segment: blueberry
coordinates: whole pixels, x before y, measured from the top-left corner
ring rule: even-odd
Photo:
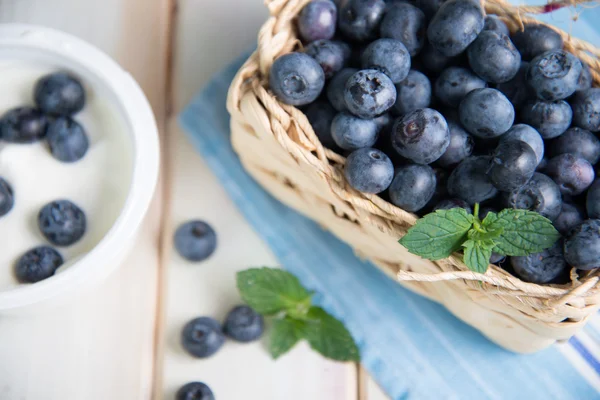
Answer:
[[[447,183],[449,175],[449,171],[443,168],[435,167],[433,169],[436,179],[436,185],[434,193],[431,199],[427,205],[420,212],[429,212],[444,199],[448,198]]]
[[[5,141],[12,143],[17,143],[24,144],[37,142],[45,137],[48,122],[48,118],[44,114],[38,110],[30,107],[20,107],[10,110],[5,113],[0,121],[0,138]]]
[[[398,168],[395,176],[389,189],[390,198],[393,204],[409,212],[417,212],[426,206],[433,196],[436,188],[436,177],[432,168],[425,165],[412,164]]]
[[[572,267],[583,270],[590,270],[600,267],[600,220],[596,219],[589,219],[571,230],[564,242],[564,251],[565,259]]]
[[[470,204],[480,203],[493,198],[498,194],[498,190],[494,186],[486,174],[486,171],[492,158],[485,156],[471,156],[462,161],[453,171],[448,181],[448,188],[449,194],[453,197],[459,198]]]
[[[527,143],[519,140],[501,141],[496,149],[491,161],[487,174],[494,185],[498,190],[508,192],[519,188],[526,184],[532,177],[538,164],[535,152]]]
[[[496,15],[486,15],[484,22],[484,26],[483,31],[493,31],[498,33],[502,35],[509,35],[510,33],[508,28],[506,24]]]
[[[348,79],[358,71],[358,69],[352,68],[344,68],[332,77],[328,84],[326,93],[328,99],[331,104],[336,110],[341,112],[348,110],[345,100],[344,96],[345,88]]]
[[[469,214],[473,213],[471,206],[465,201],[461,199],[455,198],[445,199],[440,202],[434,207],[434,211],[439,210],[448,210],[456,208],[463,208]]]
[[[227,316],[223,328],[223,332],[229,337],[240,342],[250,342],[256,340],[261,337],[264,331],[264,321],[263,317],[251,308],[245,305],[241,305],[232,309]]]
[[[529,125],[523,124],[516,124],[503,135],[500,137],[500,142],[519,140],[528,144],[533,150],[536,156],[536,162],[539,166],[544,156],[545,150],[544,142],[539,132]]]
[[[46,139],[52,154],[57,160],[68,163],[77,161],[83,158],[89,148],[89,141],[84,129],[81,125],[69,117],[59,117],[48,124]]]
[[[570,230],[583,222],[585,218],[585,214],[583,210],[578,205],[569,203],[563,202],[561,213],[559,215],[553,222],[554,226],[562,235],[566,235]]]
[[[497,84],[496,88],[502,92],[511,102],[516,109],[520,109],[525,102],[527,101],[529,93],[526,83],[526,74],[529,66],[529,62],[521,62],[519,69],[516,74],[511,80]]]
[[[561,36],[555,31],[547,26],[540,24],[526,24],[523,31],[517,31],[512,36],[512,41],[520,52],[523,59],[528,61],[539,55],[548,51],[562,49],[563,43]]]
[[[350,112],[358,117],[367,119],[373,118],[386,112],[393,106],[396,100],[396,90],[393,83],[389,77],[382,72],[376,70],[370,69],[360,71],[351,76],[347,81],[344,93],[345,102]]]
[[[446,0],[415,0],[415,5],[424,12],[425,16],[429,20],[436,14],[440,7]]]
[[[455,56],[463,52],[476,38],[482,30],[484,26],[484,13],[479,4],[470,0],[450,0],[443,3],[429,24],[427,34],[430,43],[446,56]]]
[[[364,51],[362,55],[362,69],[376,69],[386,74],[394,83],[398,83],[404,80],[407,76],[410,70],[411,64],[411,57],[403,43],[399,40],[385,38],[379,39],[371,43]]]
[[[14,205],[14,195],[13,190],[10,184],[4,179],[0,176],[0,217],[7,215],[12,209]]]
[[[549,102],[538,100],[533,100],[524,104],[520,112],[520,116],[522,121],[536,129],[544,139],[551,139],[559,136],[565,132],[571,124],[573,112],[568,103],[564,101],[559,101]]]
[[[325,83],[325,76],[322,68],[313,58],[306,54],[302,53],[290,53],[280,57],[273,63],[270,74],[269,81],[270,87],[273,92],[283,103],[296,106],[309,104],[318,98],[322,91]]]
[[[195,220],[184,223],[178,227],[175,233],[174,240],[175,247],[181,257],[187,260],[197,262],[205,260],[213,254],[217,246],[217,235],[213,228],[207,223],[203,221]]]
[[[579,59],[570,53],[560,50],[543,53],[535,58],[530,62],[526,77],[526,81],[529,88],[539,99],[547,101],[553,101],[565,99],[570,96],[577,90],[579,78],[582,70],[582,65]]]
[[[221,347],[225,341],[225,337],[218,321],[208,317],[201,317],[192,320],[186,324],[182,331],[181,338],[181,344],[186,351],[193,356],[199,358],[206,358],[215,354]]]
[[[551,220],[555,220],[560,213],[562,206],[562,196],[559,188],[553,180],[546,175],[536,172],[528,183],[522,187],[511,192],[505,195],[505,206],[509,208],[518,209],[523,209],[537,212],[543,216]]]
[[[376,142],[381,128],[374,119],[362,119],[354,116],[348,113],[338,113],[332,123],[331,130],[333,139],[338,146],[343,149],[352,151],[361,148],[373,146]]]
[[[15,269],[15,274],[20,283],[35,283],[53,276],[58,268],[63,264],[63,258],[57,251],[50,247],[46,246],[40,246],[25,253],[17,262]]]
[[[593,183],[595,176],[594,170],[591,164],[585,159],[572,154],[561,154],[549,160],[545,170],[546,174],[555,181],[563,195],[567,195],[574,196],[582,193]]]
[[[469,47],[467,52],[470,65],[474,72],[486,81],[496,83],[506,82],[514,78],[518,72],[521,64],[521,56],[507,35],[501,34],[494,31],[483,31]]]
[[[450,135],[447,122],[441,114],[433,109],[426,108],[416,110],[397,120],[392,128],[392,143],[396,151],[402,156],[419,164],[429,164],[435,161],[441,157],[447,149],[450,143]]]
[[[477,89],[467,94],[460,104],[459,111],[460,121],[467,131],[480,138],[487,139],[497,137],[503,134],[509,130],[513,124],[515,117],[515,112],[513,106],[507,98],[499,90],[488,88]]]
[[[371,148],[362,148],[351,153],[346,160],[344,174],[350,186],[361,192],[377,194],[387,189],[390,185],[393,179],[394,169],[393,165],[389,158],[384,153],[379,150]]]
[[[70,201],[66,200],[58,200],[45,205],[40,211],[38,215],[38,226],[41,232],[49,242],[57,246],[69,246],[77,242],[82,238],[86,231],[87,222],[85,213],[76,205]]]
[[[600,219],[600,180],[596,180],[591,186],[587,192],[586,205],[587,213],[590,218],[596,219]]]
[[[356,41],[366,41],[375,38],[381,21],[386,10],[386,3],[382,0],[348,0],[346,4],[342,6],[339,12],[338,24],[341,31],[346,37]]]
[[[420,53],[420,60],[424,68],[428,71],[435,74],[439,73],[447,67],[455,58],[446,56],[440,52],[434,47],[428,44],[427,43]]]
[[[600,159],[600,140],[593,134],[587,130],[575,127],[569,129],[563,134],[554,140],[549,145],[549,149],[552,156],[569,153],[576,155],[585,159],[592,165],[596,164]]]
[[[190,382],[179,389],[176,394],[176,400],[214,400],[215,398],[211,389],[205,384],[201,382]]]
[[[328,40],[318,40],[311,43],[306,47],[305,52],[307,54],[316,60],[323,69],[326,79],[333,77],[338,72],[348,63],[351,53],[350,46],[344,42]]]
[[[578,93],[572,101],[571,104],[573,111],[573,124],[579,127],[594,132],[600,132],[600,88],[593,88],[582,92]]]
[[[576,92],[582,92],[587,90],[591,88],[593,83],[593,79],[591,73],[589,65],[584,62],[580,60],[582,65],[582,70],[578,80],[577,88]]]
[[[531,254],[527,256],[511,257],[510,262],[516,274],[524,281],[539,284],[544,284],[552,282],[568,268],[567,264],[564,257],[562,241],[558,241],[554,246],[539,253]]]
[[[432,92],[431,84],[427,76],[420,72],[411,69],[406,79],[396,85],[397,98],[393,110],[400,115],[404,115],[421,108],[428,108],[431,102]]]
[[[72,115],[82,110],[85,104],[86,97],[84,88],[79,80],[73,76],[66,73],[59,72],[42,77],[36,83],[34,90],[35,104],[44,112],[53,115],[61,115],[63,116]]]
[[[450,167],[459,163],[464,159],[472,155],[473,153],[475,144],[472,136],[467,133],[458,123],[452,122],[448,122],[448,124],[450,135],[450,144],[444,153],[437,161],[438,164],[443,167]]]
[[[449,107],[458,107],[463,98],[472,91],[476,89],[487,88],[487,83],[469,70],[461,67],[449,67],[441,72],[435,83],[434,92],[436,97],[445,105]]]
[[[317,101],[308,105],[304,111],[314,131],[322,145],[331,149],[336,149],[336,145],[333,139],[331,131],[331,125],[337,111],[326,101],[318,100]]]
[[[306,5],[299,14],[297,21],[297,25],[300,36],[305,42],[312,42],[318,40],[327,40],[332,38],[335,34],[337,21],[337,6],[329,0],[313,0]]]
[[[401,41],[406,47],[412,57],[418,54],[425,44],[427,21],[424,13],[418,8],[410,4],[403,2],[399,2],[394,4],[387,12],[384,17],[381,24],[380,31],[381,37],[395,39]]]

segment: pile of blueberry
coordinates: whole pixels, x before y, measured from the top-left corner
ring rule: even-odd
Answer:
[[[34,91],[35,107],[23,106],[7,111],[0,120],[0,141],[9,144],[27,145],[45,140],[52,156],[61,162],[70,163],[75,162],[83,158],[89,147],[89,141],[84,128],[73,119],[73,115],[82,110],[85,104],[85,91],[80,81],[65,73],[54,73],[43,77],[36,83]],[[74,202],[66,200],[56,200],[44,206],[38,213],[38,226],[42,234],[52,245],[61,247],[73,245],[82,238],[86,230],[86,215]],[[63,263],[63,256],[51,246],[39,246],[25,253],[15,264],[15,273],[18,280],[24,283],[34,283],[52,276]],[[10,184],[0,176],[0,218],[8,214],[14,206],[15,194]]]
[[[304,44],[304,51],[284,55],[273,63],[269,79],[270,89],[281,102],[300,107],[306,114],[322,144],[347,156],[344,172],[349,186],[364,193],[378,193],[402,209],[422,215],[437,209],[464,208],[470,211],[474,203],[481,203],[484,212],[512,208],[533,210],[550,219],[565,238],[551,250],[526,257],[514,257],[502,266],[528,281],[539,283],[558,282],[570,266],[585,270],[600,268],[600,181],[594,183],[596,166],[600,158],[600,88],[592,88],[592,77],[588,66],[572,54],[564,51],[562,37],[547,26],[532,24],[512,34],[500,17],[485,14],[477,0],[416,0],[412,1],[374,0],[314,0],[306,5],[297,18],[297,31]],[[501,263],[501,257],[493,257],[492,262]]]

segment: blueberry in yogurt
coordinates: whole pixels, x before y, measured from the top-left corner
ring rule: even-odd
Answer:
[[[59,161],[71,163],[82,159],[89,149],[89,140],[83,127],[74,120],[69,117],[60,117],[49,123],[48,127],[46,139],[52,154]]]
[[[34,95],[36,105],[44,112],[51,115],[72,115],[80,111],[84,108],[86,99],[85,91],[80,81],[72,75],[62,72],[58,72],[43,77],[35,84]]]
[[[40,211],[38,215],[38,225],[40,230],[49,242],[57,246],[68,246],[72,245],[80,240],[86,232],[87,223],[85,213],[76,205],[72,202],[67,200],[58,200],[45,205]]]
[[[9,213],[12,209],[14,205],[14,197],[13,190],[10,184],[4,179],[0,176],[0,217],[4,216]]]
[[[52,248],[47,246],[39,246],[25,253],[17,262],[15,266],[15,274],[20,283],[35,283],[53,276],[58,268],[64,263],[63,259],[59,252]]]
[[[25,144],[34,143],[43,139],[46,134],[48,119],[45,114],[34,108],[25,106],[12,109],[5,113],[0,121],[0,138],[5,141],[10,143]]]

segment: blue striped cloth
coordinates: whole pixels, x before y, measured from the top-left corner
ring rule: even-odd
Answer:
[[[269,245],[284,267],[298,276],[305,286],[319,293],[318,303],[344,321],[360,346],[363,364],[392,399],[544,399],[600,399],[600,319],[596,318],[579,334],[566,344],[556,346],[533,355],[516,355],[502,349],[489,341],[474,329],[460,321],[439,305],[404,289],[369,263],[359,260],[349,247],[311,221],[275,200],[245,173],[229,142],[229,117],[225,108],[227,88],[243,60],[239,60],[222,71],[202,90],[181,115],[181,122],[191,140],[249,222]],[[600,20],[600,13],[592,11],[582,17],[572,30],[572,34],[600,44],[599,33],[591,22]],[[569,13],[565,10],[544,18],[551,23],[568,25]]]

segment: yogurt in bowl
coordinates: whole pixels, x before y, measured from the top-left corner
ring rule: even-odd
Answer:
[[[106,55],[83,41],[50,29],[19,25],[0,26],[0,77],[0,116],[12,108],[35,105],[33,98],[34,87],[39,78],[55,72],[66,72],[78,78],[86,90],[86,103],[83,109],[72,117],[86,130],[90,147],[82,159],[73,163],[62,162],[53,157],[45,141],[29,144],[0,143],[0,176],[10,184],[14,193],[14,206],[8,214],[0,218],[0,289],[0,310],[35,304],[81,289],[101,280],[117,267],[131,245],[150,203],[158,175],[159,153],[157,128],[149,104],[135,81]],[[57,247],[48,242],[38,227],[38,214],[42,207],[52,201],[65,199],[74,202],[86,215],[87,227],[84,236],[72,246]],[[20,284],[15,275],[15,264],[26,251],[46,244],[59,251],[65,261],[54,276],[33,284]]]

